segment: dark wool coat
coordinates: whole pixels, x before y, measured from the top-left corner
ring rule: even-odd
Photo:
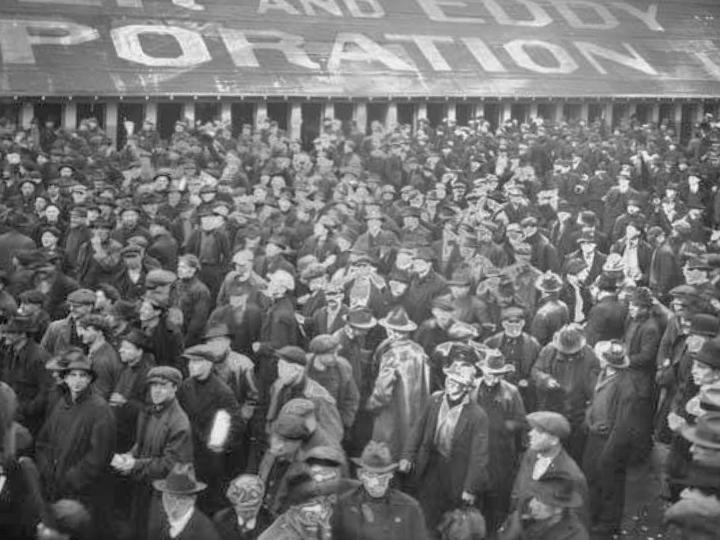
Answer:
[[[208,287],[195,276],[189,280],[179,279],[172,284],[170,294],[170,302],[172,306],[179,308],[183,315],[183,331],[185,348],[201,342],[203,333],[205,329],[212,304],[212,299]]]
[[[399,490],[391,489],[381,498],[370,497],[363,486],[359,486],[339,496],[333,511],[332,522],[333,538],[352,540],[424,540],[428,538],[422,509],[416,500]]]
[[[431,269],[428,274],[422,277],[416,276],[413,278],[406,292],[404,304],[407,308],[409,318],[417,324],[420,324],[431,317],[432,300],[436,297],[450,292],[449,288],[445,279]]]
[[[156,327],[151,330],[148,334],[151,345],[151,349],[155,356],[155,361],[157,366],[168,365],[174,367],[180,370],[184,374],[188,373],[186,363],[180,357],[184,349],[184,344],[183,337],[179,328],[174,324],[167,320],[167,314],[163,314],[160,319]]]
[[[541,345],[545,345],[551,341],[555,332],[570,321],[570,316],[567,305],[559,299],[549,298],[541,302],[532,320],[531,325],[530,332],[538,341]]]
[[[450,482],[454,498],[459,498],[463,491],[470,493],[479,494],[488,487],[488,435],[489,431],[487,414],[475,403],[471,402],[464,405],[454,431],[450,459]],[[414,473],[418,481],[421,486],[432,456],[435,451],[435,436],[439,411],[444,397],[444,392],[438,392],[431,397],[414,427],[406,444],[402,457],[414,463]]]
[[[93,509],[104,502],[103,494],[108,492],[103,481],[115,448],[115,420],[109,405],[89,387],[72,403],[69,393],[59,400],[37,437],[36,457],[47,500],[54,501],[63,498],[78,499]]]
[[[272,349],[278,349],[287,345],[299,345],[299,330],[298,323],[295,317],[295,311],[291,300],[286,296],[272,303],[263,314],[260,335],[260,340]]]
[[[166,518],[163,517],[160,530],[151,530],[148,538],[154,538],[160,540],[221,540],[214,525],[210,519],[197,508],[195,508],[192,516],[184,528],[178,536],[171,537],[169,533],[169,526]]]
[[[619,302],[616,295],[610,295],[602,298],[591,308],[588,314],[585,329],[585,335],[590,346],[594,346],[597,342],[615,339],[623,339],[625,331],[625,322],[627,315],[627,306],[623,303]]]

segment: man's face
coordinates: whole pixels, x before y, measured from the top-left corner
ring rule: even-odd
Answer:
[[[503,320],[501,323],[506,335],[513,338],[520,336],[524,327],[525,323],[524,319],[517,317],[513,317]]]
[[[142,265],[142,256],[138,253],[131,254],[127,254],[122,258],[127,268],[132,270],[139,269]]]
[[[140,321],[149,321],[159,316],[159,312],[151,302],[146,300],[141,303],[139,311],[139,317]]]
[[[452,320],[452,312],[437,308],[433,308],[431,311],[436,320],[441,327],[448,325]]]
[[[194,358],[188,361],[188,368],[189,376],[201,380],[205,380],[210,374],[212,370],[213,363],[206,359]]]
[[[702,362],[695,360],[693,363],[691,370],[691,374],[695,385],[700,386],[710,384],[716,381],[720,378],[720,373],[712,368],[712,367]]]
[[[82,340],[84,344],[91,344],[95,342],[100,334],[99,330],[92,326],[79,326],[77,330],[79,336]]]
[[[452,401],[457,401],[463,398],[469,389],[448,376],[445,381],[445,393],[448,398]]]
[[[69,314],[72,319],[77,320],[91,313],[93,306],[88,304],[69,303]]]
[[[698,353],[705,341],[707,341],[708,337],[703,335],[695,334],[689,334],[686,340],[686,345],[690,353]]]
[[[54,234],[49,232],[44,232],[41,237],[41,243],[44,248],[49,249],[54,248],[57,244],[58,239]]]
[[[129,364],[133,364],[142,357],[143,352],[141,348],[134,344],[126,340],[122,340],[119,347],[118,351],[120,358],[123,363]]]
[[[392,295],[397,298],[403,295],[408,288],[408,284],[404,282],[393,280],[389,280],[388,284]]]
[[[270,437],[270,447],[269,449],[271,454],[279,458],[289,458],[295,455],[295,454],[302,444],[302,440],[291,440],[274,433],[272,433]]]
[[[424,259],[414,258],[413,261],[413,270],[417,273],[421,275],[427,273],[430,269],[430,262]]]
[[[151,400],[154,405],[160,405],[172,400],[175,396],[177,388],[174,384],[169,381],[158,381],[150,382],[150,396]]]
[[[177,274],[180,279],[191,279],[195,275],[196,269],[185,261],[181,260],[178,264],[177,269]]]
[[[381,473],[373,472],[363,468],[358,470],[358,477],[361,481],[365,489],[370,496],[374,498],[380,498],[384,496],[388,490],[393,476],[393,472]]]
[[[275,257],[281,253],[281,248],[277,245],[271,242],[266,245],[265,252],[267,257]]]
[[[122,225],[128,228],[132,228],[137,224],[139,217],[136,211],[126,211],[121,214]]]
[[[303,375],[305,370],[303,366],[280,359],[277,364],[278,374],[278,378],[284,381],[293,381],[298,379]]]
[[[166,492],[162,492],[162,505],[164,510],[170,521],[176,521],[182,518],[188,512],[195,502],[195,496],[180,495],[176,495]]]
[[[533,427],[529,433],[529,445],[532,450],[539,452],[548,451],[554,444],[554,437],[546,432]]]
[[[90,385],[91,377],[89,373],[84,370],[71,370],[65,374],[64,379],[73,396],[77,395],[86,389]]]
[[[686,264],[683,268],[683,273],[686,283],[690,284],[697,283],[701,283],[707,281],[707,274],[706,270],[690,267]]]

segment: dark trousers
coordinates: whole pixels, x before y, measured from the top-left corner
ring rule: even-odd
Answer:
[[[606,450],[607,437],[592,433],[588,436],[583,463],[583,467],[589,486],[590,512],[590,520],[592,525],[610,533],[619,530],[625,503],[625,484],[628,456],[608,457]]]
[[[454,493],[450,479],[451,462],[438,453],[434,451],[422,478],[418,478],[418,486],[417,497],[424,514],[427,528],[431,538],[439,538],[437,528],[445,512],[458,508],[462,505],[461,498],[461,493]]]

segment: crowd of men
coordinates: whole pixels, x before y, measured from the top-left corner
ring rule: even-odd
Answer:
[[[128,143],[116,151],[94,118],[82,121],[78,130],[56,129],[51,122],[24,130],[0,121],[0,334],[0,538],[144,540],[491,538],[537,540],[609,539],[621,532],[627,469],[648,459],[654,446],[667,448],[663,494],[671,503],[665,520],[689,540],[717,538],[720,522],[720,172],[720,126],[708,115],[684,145],[670,123],[641,125],[634,117],[613,130],[603,122],[506,122],[495,129],[481,116],[460,127],[452,120],[386,129],[374,122],[369,133],[328,118],[308,149],[267,119],[232,134],[230,126],[177,124],[173,136],[163,141],[150,121],[129,132]]]

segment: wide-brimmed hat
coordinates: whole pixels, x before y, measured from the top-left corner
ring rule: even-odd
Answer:
[[[700,313],[692,316],[690,320],[690,326],[689,333],[709,337],[711,338],[717,336],[720,329],[720,320],[716,316],[704,313]]]
[[[624,342],[616,340],[598,342],[595,346],[595,350],[599,357],[600,357],[610,366],[617,369],[624,369],[630,367],[630,361]]]
[[[487,374],[493,374],[498,375],[511,373],[515,372],[515,366],[506,362],[506,358],[499,349],[487,348],[484,352],[484,357],[480,365],[483,372]]]
[[[561,290],[563,285],[562,279],[555,273],[551,271],[547,271],[535,281],[535,287],[539,290],[546,293],[551,292],[557,292]]]
[[[411,332],[417,329],[417,324],[410,320],[404,307],[400,306],[397,306],[384,318],[379,321],[380,325],[381,325],[388,329],[403,332]]]
[[[71,371],[78,370],[85,371],[94,377],[95,373],[91,362],[81,350],[76,347],[65,352],[59,361],[62,368],[63,375]]]
[[[550,471],[531,484],[530,489],[532,495],[546,505],[565,508],[577,508],[583,505],[582,497],[575,487],[575,483],[572,478],[568,473],[561,471]]]
[[[179,463],[174,465],[171,471],[165,479],[153,481],[153,487],[159,491],[176,495],[189,495],[196,494],[206,489],[207,485],[196,480],[194,468],[192,464],[181,464]]]
[[[472,387],[475,383],[475,378],[477,374],[476,368],[475,366],[464,361],[453,361],[451,365],[443,369],[446,378],[466,387]]]
[[[572,323],[562,327],[562,328],[555,333],[552,342],[553,346],[560,352],[566,354],[574,354],[580,351],[586,344],[586,339],[582,327],[576,324]]]
[[[687,425],[680,431],[683,437],[692,443],[705,448],[720,450],[720,413],[708,413],[699,417],[695,425]]]
[[[288,506],[293,506],[302,504],[316,498],[332,495],[338,492],[339,486],[336,480],[329,480],[317,481],[308,465],[304,463],[300,463],[296,462],[291,466],[286,475],[287,483],[287,495],[283,502]]]
[[[371,311],[366,307],[357,306],[350,309],[348,311],[343,317],[344,321],[350,326],[361,329],[372,329],[379,323],[373,315]]]
[[[389,447],[384,442],[370,441],[365,447],[360,458],[351,458],[352,461],[361,468],[368,471],[379,474],[391,472],[397,469],[398,465],[396,462],[393,462]]]

